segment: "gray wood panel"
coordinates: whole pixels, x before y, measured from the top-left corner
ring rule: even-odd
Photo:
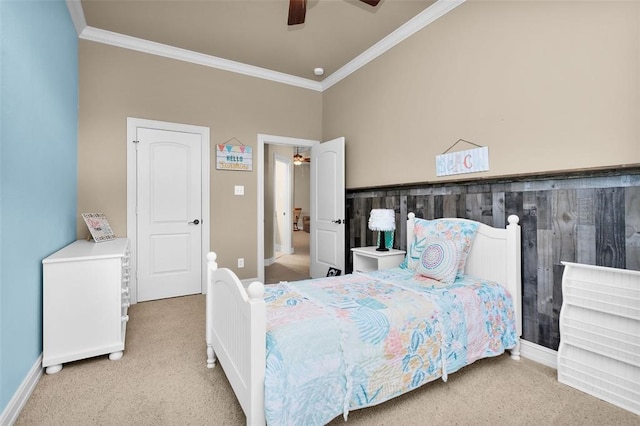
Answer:
[[[576,196],[578,216],[577,220],[576,233],[577,246],[576,249],[576,262],[587,264],[595,264],[596,260],[596,243],[594,215],[594,200],[595,194],[594,189],[590,188],[576,189]]]
[[[562,190],[553,191],[551,202],[552,227],[554,235],[552,246],[553,255],[555,264],[559,264],[563,261],[575,262],[576,258],[576,227],[577,221],[576,198],[575,190],[560,189]]]
[[[625,195],[625,227],[626,267],[629,269],[640,270],[640,187],[626,188]]]
[[[626,256],[625,244],[624,211],[625,207],[624,196],[624,190],[621,188],[599,188],[595,190],[595,207],[597,214],[595,218],[596,234],[596,263],[601,266],[605,266],[619,268],[625,268]]]
[[[564,269],[564,265],[553,265],[553,307],[553,320],[550,341],[546,346],[555,350],[557,350],[560,342],[559,317],[563,299],[562,294],[562,277]]]
[[[522,214],[520,214],[520,218],[522,246],[521,254],[522,258],[522,273],[523,295],[522,307],[523,321],[523,334],[533,341],[538,342],[542,341],[540,337],[540,318],[537,305],[538,297],[538,243],[536,227],[537,221],[535,205],[531,205],[531,200],[535,200],[535,193],[516,193],[514,198],[521,206]]]
[[[505,194],[502,190],[502,192],[492,192],[492,222],[489,224],[492,226],[502,228],[506,227],[506,219],[507,215],[505,209]]]

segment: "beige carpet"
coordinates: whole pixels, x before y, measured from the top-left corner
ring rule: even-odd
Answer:
[[[221,368],[207,369],[204,336],[205,300],[202,294],[137,304],[131,307],[125,354],[120,361],[109,361],[106,356],[66,364],[61,372],[41,379],[17,421],[16,425],[242,425],[246,421]],[[450,376],[448,382],[436,381],[396,399],[375,407],[351,412],[347,425],[640,425],[640,417],[557,382],[554,370],[525,359],[517,363],[506,356],[479,361]],[[331,424],[343,424],[342,418],[337,418]]]
[[[265,268],[265,284],[277,283],[281,281],[295,281],[310,278],[309,265],[309,233],[300,230],[292,232],[292,243],[294,250],[294,254],[288,254],[276,253],[275,258],[275,263]]]

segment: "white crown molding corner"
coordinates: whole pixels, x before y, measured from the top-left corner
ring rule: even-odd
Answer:
[[[537,362],[553,369],[557,369],[557,351],[553,350],[537,344],[521,339],[521,356],[533,361]]]
[[[81,2],[80,0],[66,0],[66,4],[70,15],[78,36],[82,33],[87,26]]]
[[[321,83],[322,87],[322,91],[324,91],[375,59],[398,44],[449,12],[465,2],[467,0],[438,0],[433,4],[387,36],[359,55],[351,61],[326,78]]]
[[[19,415],[39,381],[43,373],[42,362],[42,354],[40,354],[36,361],[19,387],[5,408],[0,415],[0,425],[12,425],[16,422]]]
[[[155,55],[223,70],[281,83],[321,92],[321,86],[320,82],[293,76],[287,74],[229,60],[199,53],[167,45],[96,28],[87,26],[78,37],[82,39],[110,45]]]
[[[89,27],[86,22],[80,0],[66,0],[67,6],[78,35],[80,39],[96,42],[205,66],[290,85],[316,91],[322,92],[348,76],[398,44],[463,3],[467,0],[438,0],[422,12],[329,76],[320,82],[238,62],[208,55],[100,29]]]

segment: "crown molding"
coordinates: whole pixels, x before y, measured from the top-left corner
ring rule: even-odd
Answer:
[[[82,6],[80,0],[66,0],[67,7],[71,17],[73,23],[75,28],[78,35],[80,35],[87,25],[84,15]]]
[[[234,61],[229,60],[163,44],[87,26],[80,0],[65,0],[73,22],[80,39],[96,42],[205,66],[312,90],[322,92],[337,83],[420,30],[466,1],[467,0],[438,0],[429,7],[406,23],[320,82]]]
[[[452,10],[467,0],[439,0],[387,36],[359,55],[351,61],[326,78],[321,83],[322,91],[326,90],[395,46],[417,32]]]
[[[237,73],[312,90],[321,91],[321,84],[318,82],[263,68],[200,53],[159,43],[87,26],[78,37],[85,40],[92,41],[164,57]]]

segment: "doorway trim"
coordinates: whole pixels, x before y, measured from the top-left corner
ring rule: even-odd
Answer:
[[[127,236],[130,242],[130,269],[131,273],[130,282],[130,300],[133,305],[137,302],[137,174],[136,136],[136,128],[145,127],[152,129],[200,134],[202,142],[201,151],[201,233],[201,252],[203,257],[201,272],[201,293],[206,293],[207,262],[203,259],[210,250],[210,223],[211,218],[210,211],[210,128],[201,126],[127,117],[127,137],[126,141],[127,163],[127,175],[126,179],[127,189],[126,207],[127,213]]]
[[[321,142],[318,140],[313,140],[263,134],[257,134],[257,156],[258,160],[256,165],[257,179],[257,268],[257,280],[264,283],[265,279],[264,239],[264,181],[264,165],[265,161],[264,156],[264,144],[284,145],[306,147],[310,147]]]

